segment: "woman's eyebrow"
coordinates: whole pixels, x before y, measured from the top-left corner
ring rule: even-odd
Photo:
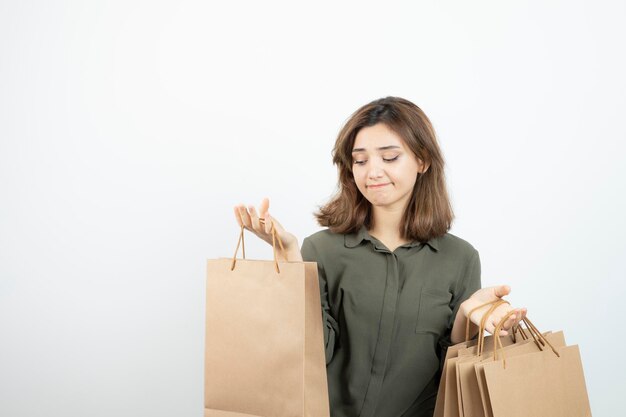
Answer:
[[[389,146],[386,146],[375,148],[380,151],[382,150],[395,149],[399,149],[401,148],[399,146],[391,145],[387,145]],[[354,148],[352,151],[352,153],[354,153],[366,151],[366,148]]]

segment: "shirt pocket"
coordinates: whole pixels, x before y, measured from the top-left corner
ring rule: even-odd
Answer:
[[[419,299],[418,313],[415,330],[416,333],[430,333],[440,335],[444,333],[447,328],[452,312],[450,305],[452,294],[446,290],[431,288],[422,288]]]

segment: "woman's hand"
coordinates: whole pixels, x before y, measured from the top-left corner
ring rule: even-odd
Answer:
[[[272,245],[272,240],[271,225],[273,224],[278,236],[282,242],[286,252],[293,252],[295,248],[299,253],[299,248],[297,238],[292,234],[286,231],[282,226],[275,218],[271,217],[268,211],[269,207],[269,198],[264,198],[259,207],[260,218],[252,204],[247,209],[245,205],[241,204],[234,207],[234,211],[236,219],[239,225],[252,232],[258,237]],[[280,251],[279,242],[275,242],[278,249]],[[266,220],[262,224],[260,217]]]
[[[509,334],[509,330],[520,322],[525,316],[527,312],[526,308],[513,309],[509,304],[504,303],[497,307],[486,320],[485,328],[489,333],[493,334],[497,325],[504,316],[512,310],[516,311],[506,321],[503,325],[501,330],[499,336],[505,336]],[[483,288],[477,291],[468,299],[463,303],[459,312],[465,316],[473,309],[483,304],[501,299],[504,296],[510,294],[510,287],[505,285]],[[484,315],[492,305],[488,305],[473,312],[469,320],[478,327]]]

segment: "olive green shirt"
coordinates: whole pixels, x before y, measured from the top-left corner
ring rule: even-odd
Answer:
[[[364,225],[358,232],[351,234],[336,234],[325,229],[304,238],[301,249],[303,260],[317,262],[319,275],[331,417],[432,417],[437,392],[443,355],[450,344],[451,330],[459,305],[480,287],[480,263],[478,251],[466,241],[449,233],[426,242],[415,241],[400,246],[392,252],[381,242],[369,234]]]

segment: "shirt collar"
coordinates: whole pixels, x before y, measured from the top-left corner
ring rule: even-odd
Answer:
[[[363,240],[367,240],[373,242],[379,242],[377,239],[371,236],[363,224],[358,231],[353,233],[347,234],[344,235],[344,242],[345,246],[349,248],[353,248],[359,245]],[[437,238],[432,238],[425,242],[421,242],[417,240],[401,245],[401,247],[406,247],[410,248],[422,244],[427,244],[436,251],[440,250],[439,249]]]

